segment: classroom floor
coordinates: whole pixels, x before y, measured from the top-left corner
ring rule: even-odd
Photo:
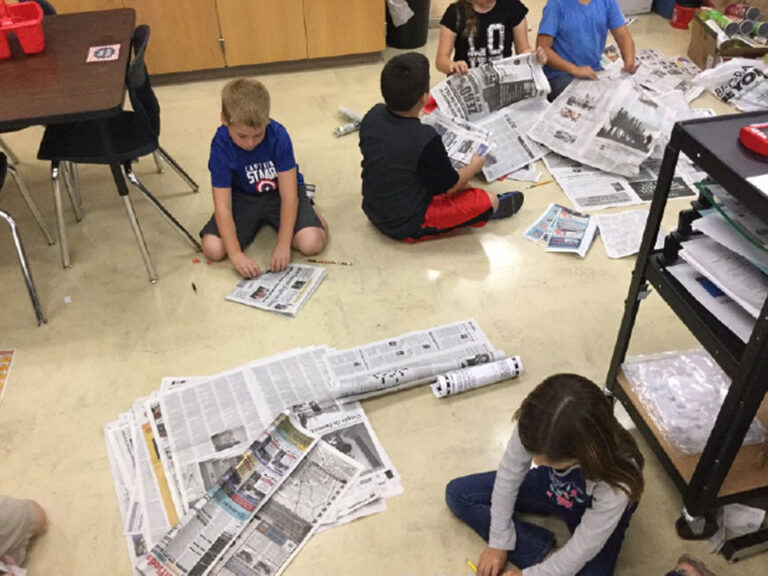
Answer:
[[[48,511],[51,526],[30,550],[29,575],[125,576],[130,572],[102,431],[103,424],[129,408],[135,399],[157,389],[163,376],[209,374],[297,346],[323,345],[343,348],[474,316],[496,346],[522,357],[527,372],[517,380],[439,402],[425,387],[364,403],[375,430],[401,474],[406,492],[388,502],[389,511],[316,536],[288,569],[289,575],[469,575],[466,559],[477,559],[484,543],[451,515],[443,502],[444,485],[455,476],[496,468],[511,430],[510,418],[524,396],[543,378],[555,372],[577,372],[603,383],[620,320],[634,259],[610,260],[598,238],[586,258],[546,253],[521,235],[550,202],[568,203],[556,184],[529,190],[522,211],[515,217],[435,242],[407,245],[386,239],[371,226],[360,209],[360,156],[355,135],[333,138],[339,105],[363,112],[379,100],[379,75],[383,62],[398,51],[390,49],[362,64],[337,63],[305,71],[265,70],[260,76],[273,96],[273,116],[288,127],[303,174],[317,185],[317,207],[330,223],[331,240],[322,258],[355,262],[351,267],[329,266],[327,279],[296,319],[285,318],[226,302],[224,296],[239,279],[229,264],[193,263],[198,255],[138,196],[133,199],[161,280],[150,286],[120,201],[106,169],[81,166],[81,188],[87,217],[78,225],[67,211],[73,266],[61,269],[57,246],[48,247],[11,182],[6,183],[0,206],[16,216],[49,324],[37,328],[7,231],[0,232],[0,348],[17,350],[0,414],[0,492],[37,499]],[[219,123],[219,95],[224,79],[158,87],[163,123],[162,144],[203,186],[195,195],[169,170],[158,176],[150,159],[143,159],[135,171],[180,220],[196,233],[213,210],[206,164],[210,139]],[[709,543],[680,541],[673,527],[682,507],[680,495],[646,444],[639,442],[647,458],[646,491],[625,540],[617,571],[621,576],[666,574],[683,551],[700,556],[720,575],[732,572],[721,556],[709,556]],[[656,294],[642,304],[631,354],[694,347],[695,341]],[[34,159],[42,130],[30,129],[4,137],[22,159],[20,169],[49,222],[54,223],[48,166]],[[631,29],[639,48],[656,47],[671,56],[685,54],[689,36],[654,14],[641,16]],[[272,231],[263,231],[248,251],[259,263],[266,263],[274,240]],[[741,576],[765,574],[765,555],[740,562]],[[668,230],[687,201],[671,201],[665,222]],[[728,107],[705,95],[693,104],[728,113]],[[438,31],[432,29],[423,52],[433,61]],[[529,3],[535,31],[543,1]],[[515,182],[492,183],[490,189],[499,193],[516,187]]]

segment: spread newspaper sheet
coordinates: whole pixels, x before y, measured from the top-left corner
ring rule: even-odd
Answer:
[[[522,54],[503,59],[472,69],[465,75],[453,75],[448,77],[433,88],[431,93],[443,113],[450,116],[474,121],[518,101],[539,96],[546,96],[550,91],[550,87],[542,68],[536,59],[535,54]]]
[[[244,279],[225,297],[229,300],[265,310],[291,316],[295,316],[301,308],[316,290],[326,274],[324,267],[302,264],[291,264],[281,272],[266,272],[255,278]]]

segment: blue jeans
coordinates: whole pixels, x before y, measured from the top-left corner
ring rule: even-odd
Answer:
[[[446,486],[446,503],[451,511],[474,530],[487,542],[489,538],[491,497],[496,476],[496,471],[456,478]],[[591,503],[575,504],[569,509],[556,504],[546,494],[550,487],[550,468],[539,467],[529,471],[520,487],[515,505],[515,512],[561,517],[571,533],[576,529],[582,516]],[[508,553],[508,560],[520,569],[524,569],[543,561],[555,545],[555,535],[545,528],[513,518],[516,535],[516,548]],[[579,571],[578,576],[609,576],[613,573],[625,532],[636,506],[632,505],[624,513],[619,523],[600,552]],[[581,476],[577,468],[576,473]]]
[[[574,78],[571,74],[563,73],[548,79],[551,90],[547,97],[548,101],[551,102],[559,96],[562,92],[571,82]]]

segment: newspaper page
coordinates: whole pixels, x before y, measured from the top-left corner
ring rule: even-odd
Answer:
[[[295,316],[306,302],[316,290],[324,278],[327,271],[322,267],[304,264],[291,264],[283,271],[278,273],[266,272],[257,278],[244,279],[226,296],[228,300],[265,310],[291,316]]]
[[[249,444],[259,436],[270,421],[261,419],[250,390],[246,375],[241,367],[212,377],[208,380],[175,389],[160,396],[160,405],[169,442],[174,455],[173,459],[181,493],[184,512],[214,484],[221,474],[234,464]]]
[[[493,144],[490,150],[486,155],[483,173],[488,181],[496,180],[528,165],[541,158],[548,150],[529,138],[527,133],[539,117],[548,110],[550,106],[545,97],[523,100],[506,107],[476,122],[478,126],[491,133],[493,137]]]
[[[440,136],[449,157],[454,165],[464,166],[470,163],[474,155],[483,156],[491,146],[492,136],[489,131],[460,118],[453,118],[445,115],[437,109],[430,114],[422,117],[422,123],[432,126]]]
[[[502,360],[446,373],[438,376],[436,382],[431,387],[434,395],[438,398],[442,398],[498,382],[515,378],[523,372],[523,365],[519,356],[512,356]]]
[[[432,93],[441,111],[449,116],[474,121],[518,101],[539,96],[544,96],[550,92],[549,84],[534,53],[513,56],[471,69],[466,75],[451,75],[432,89]]]
[[[308,414],[306,428],[336,449],[351,457],[361,465],[361,474],[345,496],[338,500],[331,513],[323,522],[337,525],[361,516],[355,511],[362,511],[367,514],[379,512],[379,507],[369,505],[402,493],[403,488],[400,476],[384,448],[381,444],[360,404],[355,402],[337,406],[333,406]]]
[[[638,175],[640,164],[651,155],[661,132],[671,125],[669,112],[636,86],[631,79],[624,77],[619,79],[585,80],[577,79],[570,83],[552,104],[550,113],[540,116],[528,134],[533,139],[562,155],[605,171],[630,176]]]
[[[662,162],[652,159],[645,160],[640,166],[639,173],[635,176],[627,178],[600,170],[555,153],[551,153],[544,157],[547,168],[576,209],[583,211],[634,205],[652,201]],[[691,197],[698,195],[694,183],[706,176],[682,152],[679,157],[676,174],[671,183],[668,198]]]
[[[693,80],[701,71],[699,67],[689,59],[684,57],[668,57],[659,50],[653,48],[637,50],[635,56],[639,66],[633,77],[634,82],[649,92],[660,95],[673,91],[678,91],[682,93],[687,101],[691,102],[703,92],[704,88],[700,85],[694,84]],[[604,69],[614,74],[618,74],[623,66],[623,62],[618,55],[613,61],[605,65],[608,47],[603,55]]]
[[[251,519],[295,469],[317,440],[309,433],[302,429],[285,414],[280,414],[246,451],[233,467],[229,469],[176,526],[139,562],[137,569],[145,576],[205,576],[239,535]]]
[[[766,63],[759,59],[733,58],[701,73],[695,78],[694,83],[705,88],[721,101],[731,104],[743,112],[758,111],[768,108],[768,76],[766,70]]]
[[[547,251],[575,253],[584,258],[592,243],[597,232],[596,222],[591,216],[570,210],[560,205],[550,204],[543,214],[524,232],[524,237],[538,244],[545,246]]]
[[[324,359],[331,379],[331,387],[336,398],[345,402],[361,399],[433,381],[437,374],[467,366],[489,362],[503,357],[503,353],[497,352],[474,320],[469,320],[408,333],[401,336],[368,344],[358,347],[329,353]]]
[[[334,506],[353,485],[361,467],[356,461],[321,440],[316,443],[292,473],[287,477],[274,494],[256,514],[223,557],[210,572],[216,576],[279,576],[312,536]]]
[[[619,259],[634,254],[639,251],[646,225],[648,214],[647,210],[630,210],[612,214],[599,214],[595,215],[599,231],[606,253],[609,258]],[[660,227],[654,249],[661,249],[664,244],[665,232]]]

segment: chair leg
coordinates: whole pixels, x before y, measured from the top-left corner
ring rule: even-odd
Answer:
[[[22,273],[24,277],[28,292],[30,298],[36,314],[38,326],[48,323],[43,312],[30,270],[28,266],[22,242],[14,220],[10,215],[0,210],[0,218],[2,218],[9,224],[13,238]]]
[[[130,164],[124,166],[125,174],[129,182],[140,191],[151,204],[155,207],[171,226],[175,229],[198,251],[203,251],[200,242],[185,229],[175,218],[150,192],[140,181],[132,171]]]
[[[59,162],[52,162],[51,167],[51,178],[57,221],[57,225],[59,240],[59,244],[62,267],[66,269],[71,266],[68,239],[64,219],[60,185],[60,169]]]
[[[158,147],[156,153],[160,155],[174,170],[192,189],[195,192],[199,192],[199,186],[184,170],[162,147]]]
[[[11,163],[19,165],[20,161],[18,157],[0,136],[0,148],[4,150],[9,159]]]
[[[140,226],[137,218],[129,194],[121,195],[129,220],[129,222],[133,231],[143,260],[151,283],[154,284],[159,280],[150,255]]]
[[[164,167],[162,158],[159,152],[156,150],[157,151],[153,152],[153,156],[157,170],[158,173],[163,173],[164,171]]]
[[[60,171],[63,178],[68,195],[70,199],[70,203],[73,210],[76,221],[79,222],[83,219],[82,207],[79,189],[79,181],[76,175],[76,163],[65,161],[60,163]]]
[[[30,194],[23,179],[16,168],[13,164],[8,164],[8,171],[14,180],[21,194],[28,206],[45,237],[49,246],[55,243],[55,242],[41,213],[36,203]]]

